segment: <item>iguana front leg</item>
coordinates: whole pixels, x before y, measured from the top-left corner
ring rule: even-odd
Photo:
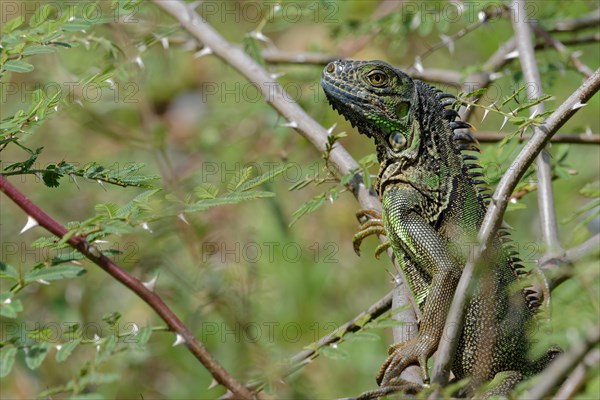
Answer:
[[[418,287],[421,283],[409,282],[413,292],[423,290],[427,291],[422,311],[422,317],[418,336],[410,341],[393,345],[390,349],[390,355],[380,370],[377,381],[380,386],[398,386],[398,377],[405,368],[412,364],[418,364],[421,368],[424,381],[428,381],[427,360],[436,350],[443,333],[446,316],[462,271],[461,265],[452,257],[446,241],[430,224],[426,219],[417,212],[418,206],[423,200],[420,194],[409,185],[389,188],[383,196],[384,224],[397,257],[405,255],[412,261],[410,266],[404,264],[405,268],[414,268],[419,271],[404,271],[406,276],[425,275],[431,278],[427,288]]]

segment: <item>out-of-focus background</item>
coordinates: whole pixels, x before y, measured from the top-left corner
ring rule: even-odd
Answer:
[[[358,202],[333,180],[292,191],[288,190],[308,176],[328,177],[322,156],[262,99],[255,87],[226,63],[209,54],[157,6],[148,2],[117,2],[3,1],[0,7],[2,29],[21,15],[24,23],[12,30],[32,31],[44,5],[51,20],[73,12],[50,41],[69,45],[27,42],[53,49],[19,59],[35,68],[13,63],[0,77],[2,122],[30,108],[39,89],[48,97],[59,93],[60,102],[48,109],[39,125],[30,119],[18,136],[24,146],[34,150],[43,147],[34,164],[38,170],[64,161],[82,169],[91,161],[119,171],[134,163],[146,164],[137,174],[159,176],[151,183],[164,191],[156,196],[189,200],[199,188],[211,183],[225,193],[228,182],[250,165],[258,175],[289,162],[291,168],[262,186],[276,196],[186,214],[187,224],[175,215],[105,237],[99,247],[121,251],[112,257],[134,275],[148,282],[157,276],[156,291],[231,373],[243,383],[265,377],[273,380],[265,390],[275,398],[336,398],[356,395],[375,386],[374,378],[391,342],[390,328],[371,329],[326,351],[284,383],[276,378],[280,367],[292,355],[361,312],[392,289],[390,259],[372,257],[378,241],[367,239],[358,258],[352,248]],[[361,136],[328,106],[318,81],[325,63],[275,62],[287,52],[359,59],[381,59],[402,67],[414,66],[420,55],[422,68],[455,71],[461,80],[482,70],[490,56],[514,34],[510,18],[494,18],[459,39],[456,34],[478,22],[482,11],[506,2],[334,1],[258,1],[207,1],[198,3],[196,9],[223,37],[253,54],[299,104],[323,126],[348,135],[338,141],[358,160],[374,152],[371,141]],[[15,318],[0,316],[2,353],[20,343],[11,372],[0,380],[1,398],[32,398],[45,391],[51,398],[67,398],[75,394],[92,398],[216,398],[225,392],[221,387],[210,389],[212,377],[183,346],[172,347],[174,334],[157,330],[143,347],[111,351],[99,362],[96,339],[130,331],[133,326],[164,326],[148,306],[94,265],[82,260],[88,274],[77,278],[29,284],[14,295],[24,306]],[[556,178],[554,190],[562,244],[568,249],[600,230],[598,218],[585,219],[595,208],[579,190],[600,179],[599,145],[557,144],[551,146]],[[96,204],[113,203],[122,207],[146,189],[98,183],[91,179],[62,177],[58,187],[46,187],[38,174],[9,176],[10,181],[59,222],[82,221],[97,215]],[[568,347],[585,327],[598,322],[598,258],[577,264],[575,276],[554,292],[554,333],[548,341]],[[0,231],[2,262],[23,273],[54,255],[51,250],[31,247],[34,240],[50,235],[38,227],[19,235],[27,216],[4,196],[0,196]],[[530,267],[545,250],[540,238],[534,175],[522,196],[505,215],[524,259]],[[553,95],[545,109],[553,110],[584,81],[566,56],[550,48],[536,52],[545,94]],[[555,22],[589,15],[599,5],[596,1],[528,1],[530,16],[549,29]],[[524,84],[518,60],[508,61],[480,104],[499,104]],[[490,165],[486,179],[493,185],[521,147],[515,140],[500,148],[495,143],[482,145],[482,159]],[[564,134],[599,133],[600,104],[597,96],[558,132]],[[56,360],[57,344],[65,343],[72,323],[80,324],[84,340],[63,363]],[[479,132],[499,132],[504,116],[476,108],[471,120]],[[594,71],[600,64],[598,40],[567,47]],[[42,331],[53,345],[39,367],[33,369],[27,351]],[[2,142],[0,157],[3,166],[29,159],[30,153],[17,145]],[[3,31],[2,63],[25,51],[14,47],[20,36]],[[291,225],[296,209],[325,192],[323,204]],[[597,25],[572,33],[554,33],[563,40],[599,34]],[[599,390],[598,369],[587,381],[586,395]],[[2,294],[14,289],[11,279],[0,279]],[[436,85],[456,95],[461,89],[439,81]],[[107,314],[116,312],[122,315],[112,326]],[[512,133],[518,128],[509,122],[501,132]],[[524,90],[516,99],[526,101]],[[49,31],[57,27],[39,24]],[[578,214],[586,205],[591,211]]]

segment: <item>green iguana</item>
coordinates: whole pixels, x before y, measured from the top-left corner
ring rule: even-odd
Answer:
[[[377,377],[379,389],[364,397],[374,397],[400,390],[409,390],[415,386],[399,378],[400,373],[410,364],[418,364],[427,383],[427,360],[436,350],[443,333],[446,317],[467,257],[467,249],[476,242],[477,233],[484,217],[489,196],[482,187],[481,170],[474,152],[477,148],[475,140],[468,130],[470,125],[457,119],[457,111],[447,107],[455,102],[455,97],[410,77],[382,61],[339,61],[328,63],[322,74],[321,84],[331,105],[363,134],[374,139],[380,168],[374,188],[382,201],[382,214],[366,209],[357,214],[359,219],[370,216],[353,239],[357,254],[362,239],[373,234],[385,234],[390,241],[376,249],[377,256],[390,245],[401,267],[421,311],[418,336],[407,342],[393,345]],[[474,395],[478,387],[501,373],[501,383],[486,394],[506,393],[524,377],[541,371],[555,356],[558,350],[549,352],[537,361],[527,359],[530,343],[527,333],[533,317],[540,304],[537,292],[525,286],[519,276],[526,274],[505,230],[500,230],[488,254],[486,273],[479,277],[476,290],[466,307],[465,319],[452,369],[456,379],[470,377],[470,383],[463,394]]]

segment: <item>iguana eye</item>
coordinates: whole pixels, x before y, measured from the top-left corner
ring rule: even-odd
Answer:
[[[371,84],[376,87],[381,87],[387,84],[388,79],[386,74],[383,72],[379,70],[375,70],[370,73],[366,76]]]
[[[405,147],[406,143],[406,138],[399,132],[392,132],[390,135],[388,140],[390,145],[394,151],[396,151],[400,150]]]

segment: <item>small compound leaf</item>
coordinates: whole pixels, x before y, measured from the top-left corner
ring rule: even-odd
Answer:
[[[3,65],[4,69],[10,71],[19,73],[23,73],[30,72],[34,70],[34,66],[28,63],[18,60],[9,60]]]
[[[82,338],[77,338],[77,339],[62,344],[57,352],[55,357],[57,362],[62,362],[66,360],[71,354],[74,350],[81,342]]]
[[[16,300],[12,298],[13,294],[11,293],[4,293],[0,295],[0,316],[13,319],[17,317],[17,314],[23,310],[22,304],[20,300]]]
[[[13,346],[4,346],[0,351],[0,379],[8,375],[12,369],[15,359],[17,352],[17,348]]]
[[[0,278],[19,280],[19,274],[17,270],[12,266],[10,265],[0,261]]]
[[[47,356],[52,344],[48,342],[33,344],[26,353],[25,361],[27,366],[31,369],[34,370],[38,368]]]
[[[344,350],[336,346],[337,347],[331,346],[325,346],[319,350],[319,353],[328,358],[336,360],[343,360],[348,358],[349,354]]]
[[[81,276],[86,273],[85,269],[81,267],[70,265],[58,265],[60,266],[49,267],[45,267],[27,272],[24,277],[25,284],[30,283],[40,280],[51,281],[74,278]]]
[[[147,326],[140,328],[140,329],[136,336],[136,341],[137,345],[141,347],[145,345],[147,343],[151,336],[153,331],[151,326]]]

